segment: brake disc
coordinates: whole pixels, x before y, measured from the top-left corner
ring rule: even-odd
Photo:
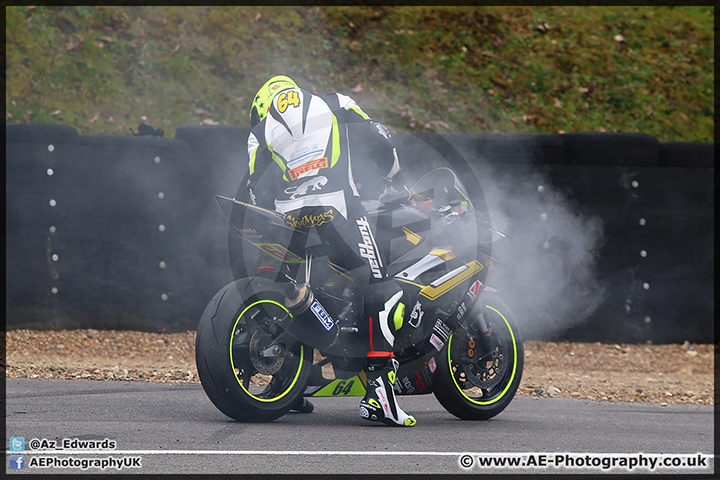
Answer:
[[[273,339],[271,336],[258,328],[254,333],[249,343],[249,354],[253,367],[260,373],[266,375],[272,375],[278,372],[284,363],[285,356],[265,357],[260,354],[272,343]]]
[[[498,385],[502,380],[508,368],[508,360],[503,351],[502,345],[497,344],[495,348],[481,358],[471,363],[461,365],[467,380],[474,386],[484,389],[490,389]]]
[[[497,332],[493,332],[487,338],[481,338],[481,334],[477,329],[472,329],[459,336],[460,343],[452,346],[456,356],[459,369],[465,374],[465,379],[474,386],[484,389],[490,389],[498,385],[502,380],[508,368],[508,358],[503,344],[498,336]]]

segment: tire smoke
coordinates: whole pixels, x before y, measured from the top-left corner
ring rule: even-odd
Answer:
[[[585,215],[558,189],[552,186],[547,175],[528,166],[492,166],[486,163],[474,165],[491,214],[505,221],[508,237],[493,244],[493,256],[498,261],[487,277],[489,285],[499,290],[500,296],[508,303],[520,322],[526,339],[551,340],[571,328],[586,322],[605,298],[605,288],[598,279],[596,266],[600,248],[603,242],[603,225],[599,218]]]

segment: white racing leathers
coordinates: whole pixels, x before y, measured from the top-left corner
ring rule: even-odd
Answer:
[[[386,279],[383,249],[378,246],[372,226],[368,220],[353,178],[352,168],[367,168],[362,164],[353,166],[352,162],[366,162],[372,158],[386,181],[397,180],[401,175],[396,149],[386,128],[368,117],[350,97],[339,93],[315,95],[303,89],[287,89],[275,96],[266,118],[253,128],[248,139],[249,167],[248,191],[252,203],[287,214],[288,221],[297,229],[315,228],[322,239],[331,246],[330,260],[350,273],[358,290],[368,298],[371,312],[376,312],[401,289],[391,280]],[[369,345],[369,350],[391,352],[393,335],[376,335]],[[350,131],[370,154],[361,158],[352,158]],[[368,326],[376,332],[388,332],[392,326],[378,325],[379,315],[373,313],[375,328]],[[381,315],[386,320],[393,316]]]

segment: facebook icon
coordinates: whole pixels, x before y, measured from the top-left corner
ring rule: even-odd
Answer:
[[[24,455],[11,455],[10,458],[10,469],[13,470],[23,470],[24,468]]]

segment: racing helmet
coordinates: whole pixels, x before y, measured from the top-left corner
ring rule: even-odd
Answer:
[[[273,99],[279,93],[284,90],[291,88],[299,88],[297,84],[289,77],[282,75],[277,75],[268,80],[260,89],[254,97],[251,109],[250,118],[252,128],[266,117]]]

